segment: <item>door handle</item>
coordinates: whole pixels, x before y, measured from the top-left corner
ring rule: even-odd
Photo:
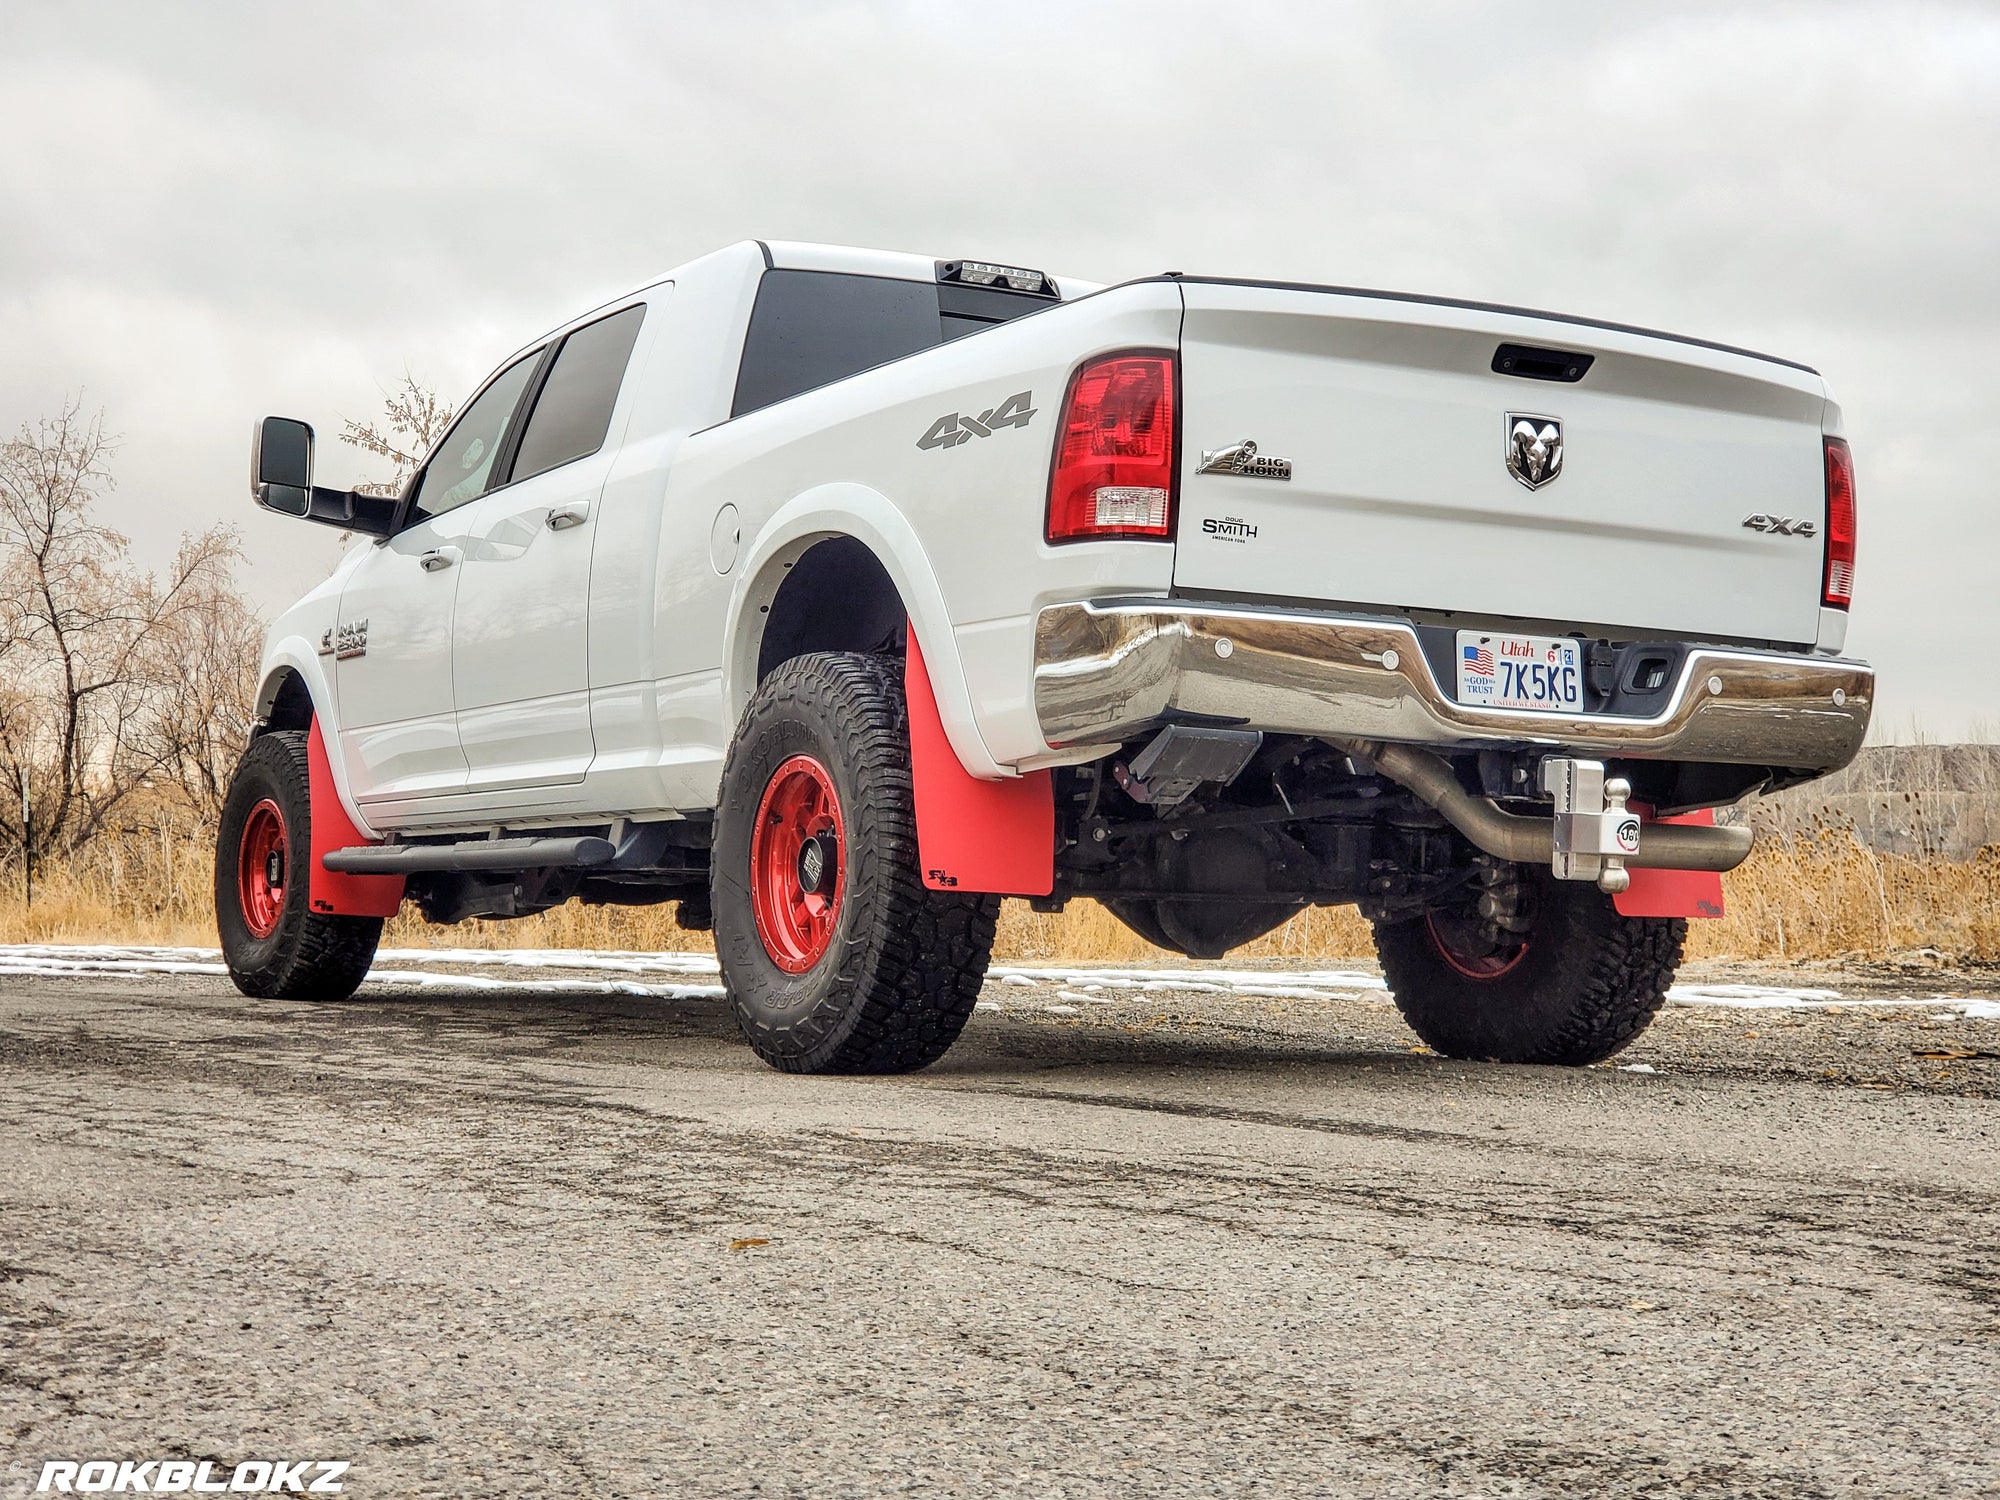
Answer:
[[[549,511],[547,522],[549,529],[558,531],[572,528],[582,525],[589,518],[589,502],[573,502]]]
[[[462,554],[459,548],[452,546],[444,546],[422,553],[418,560],[422,569],[427,572],[435,572],[449,568],[461,559]]]

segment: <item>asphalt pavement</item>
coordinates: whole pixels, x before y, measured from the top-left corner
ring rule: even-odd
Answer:
[[[511,992],[379,987],[329,1007],[248,1001],[211,976],[0,977],[0,1495],[29,1494],[46,1459],[342,1459],[349,1496],[1923,1496],[2000,1493],[2000,1025],[1927,1004],[1930,994],[1993,994],[1999,975],[1816,972],[1890,1004],[1786,1012],[1674,1007],[1618,1064],[1575,1071],[1453,1063],[1419,1050],[1379,991],[1326,999],[1153,989],[1112,996],[1001,983],[948,1059],[913,1078],[808,1079],[766,1070],[714,999],[545,993]]]

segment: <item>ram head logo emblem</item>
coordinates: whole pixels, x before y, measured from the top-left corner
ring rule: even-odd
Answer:
[[[1528,489],[1535,490],[1555,479],[1561,472],[1564,451],[1561,421],[1557,418],[1534,414],[1510,412],[1506,414],[1506,462],[1509,472]]]

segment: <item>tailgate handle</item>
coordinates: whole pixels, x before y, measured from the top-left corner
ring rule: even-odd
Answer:
[[[1594,362],[1594,355],[1503,342],[1494,353],[1491,367],[1494,372],[1518,377],[1574,384],[1581,379]]]

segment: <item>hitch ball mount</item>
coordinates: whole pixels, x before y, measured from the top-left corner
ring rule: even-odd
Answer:
[[[1559,880],[1594,881],[1601,890],[1612,895],[1626,890],[1631,881],[1624,861],[1639,850],[1641,819],[1626,806],[1632,787],[1623,777],[1606,777],[1604,762],[1551,756],[1541,763],[1542,790],[1554,801],[1552,873]]]

